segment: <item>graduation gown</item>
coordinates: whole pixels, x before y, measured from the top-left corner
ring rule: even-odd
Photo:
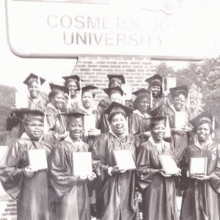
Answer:
[[[62,134],[66,133],[65,132],[66,126],[66,122],[65,117],[61,116],[60,114],[61,112],[57,109],[50,103],[49,103],[46,108],[47,120],[47,124],[48,122],[49,129],[53,131],[53,133]]]
[[[107,116],[104,112],[111,103],[110,99],[108,98],[104,99],[102,99],[99,103],[97,108],[101,115],[100,121],[100,125],[101,133],[105,133],[109,131],[110,129],[110,125],[108,119],[108,114]]]
[[[151,116],[145,113],[144,116],[139,110],[135,110],[131,116],[130,115],[128,123],[129,133],[137,136],[140,137],[141,143],[146,142],[148,138],[145,137],[147,136],[142,135],[143,133],[148,131],[150,130],[149,125],[150,127],[150,120]]]
[[[101,178],[102,182],[101,194],[102,194],[101,198],[102,209],[101,220],[139,220],[138,205],[138,200],[135,199],[135,171],[130,170],[123,173],[113,174],[111,177],[108,173],[108,167],[116,166],[113,153],[114,150],[121,150],[125,149],[130,150],[133,156],[134,160],[136,156],[136,144],[134,136],[130,135],[124,136],[123,140],[119,140],[114,134],[109,132],[110,133],[103,134],[95,140],[93,147],[93,155],[94,165],[97,175]]]
[[[30,96],[28,99],[28,105],[29,109],[34,110],[39,110],[45,112],[46,104],[47,106],[47,101],[45,100],[40,96],[39,97],[37,100],[33,100]]]
[[[95,115],[95,124],[91,125],[84,125],[84,129],[85,131],[85,126],[91,127],[93,127],[93,125],[96,129],[100,129],[100,125],[101,115],[100,111],[96,110],[93,106],[90,110],[87,110],[82,106],[78,108],[80,111],[84,112],[85,115]],[[92,148],[94,141],[96,137],[94,136],[89,136],[88,134],[84,134],[83,137],[83,141],[87,143],[89,145],[90,149]]]
[[[88,145],[81,141],[79,146],[74,143],[68,135],[63,142],[62,141],[58,147],[53,149],[51,154],[50,171],[50,179],[51,183],[60,199],[60,216],[59,220],[90,220],[90,207],[88,190],[87,185],[87,180],[78,180],[78,177],[73,177],[73,152],[88,152]]]
[[[39,149],[45,149],[48,157],[50,156],[51,148],[49,144],[43,141],[39,143],[35,141],[30,140],[26,133],[23,133],[22,137],[13,144],[10,148],[5,163],[5,167],[0,170],[1,175],[0,176],[2,185],[5,190],[12,198],[17,200],[17,220],[50,220],[49,205],[49,200],[48,193],[49,195],[48,184],[48,173],[46,170],[42,170],[35,172],[34,176],[31,178],[26,177],[23,172],[25,167],[29,166],[28,150]]]
[[[168,107],[168,103],[166,98],[164,94],[163,94],[159,97],[153,97],[152,101],[152,105],[151,110],[152,111],[157,108],[160,107],[163,109],[164,107],[165,109],[167,105]],[[158,114],[161,115],[161,114],[162,113]],[[157,116],[156,114],[155,116]]]
[[[183,220],[220,220],[220,145],[210,140],[210,143],[202,149],[197,142],[195,144],[188,146],[185,150],[183,158],[181,162],[181,166],[183,173],[182,183],[185,189],[183,195],[182,205],[180,219]],[[214,176],[209,180],[203,181],[187,178],[185,174],[189,169],[190,157],[207,157],[208,160],[207,165],[207,175],[213,174]]]
[[[157,145],[156,147],[153,140],[151,136],[148,141],[142,144],[139,148],[137,159],[137,169],[138,179],[139,185],[142,190],[143,202],[143,220],[178,220],[177,213],[175,195],[176,194],[175,189],[175,181],[174,177],[163,177],[160,173],[156,173],[155,169],[160,169],[162,168],[158,159],[158,155],[162,154],[171,155],[173,156],[172,148],[170,144],[162,140],[162,151],[158,150]]]
[[[174,148],[174,152],[177,160],[179,163],[182,158],[183,154],[183,153],[185,149],[189,144],[190,136],[190,132],[187,132],[181,135],[174,132],[172,132],[171,135],[171,143]],[[168,107],[166,110],[166,115],[169,116],[170,128],[175,128],[175,112],[174,107]],[[192,127],[190,123],[189,124],[190,117],[188,112],[186,110],[185,112],[185,118],[186,124],[188,127]]]

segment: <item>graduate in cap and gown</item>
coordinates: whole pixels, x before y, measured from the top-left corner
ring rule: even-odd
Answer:
[[[147,141],[147,140],[151,134],[149,124],[150,126],[150,119],[151,117],[149,113],[150,109],[150,93],[148,90],[144,89],[141,89],[133,93],[135,96],[136,94],[136,99],[134,100],[133,105],[134,110],[132,115],[129,118],[128,126],[130,135],[131,134],[136,135],[141,138],[141,143]]]
[[[18,110],[22,116],[22,119],[24,123],[24,132],[20,138],[12,144],[8,151],[6,159],[4,168],[1,168],[0,173],[0,177],[2,185],[5,190],[12,198],[17,200],[17,220],[25,220],[23,219],[31,220],[50,220],[52,216],[50,214],[49,201],[50,191],[48,179],[48,173],[46,169],[39,170],[30,166],[30,160],[28,151],[33,150],[44,150],[48,161],[51,150],[51,146],[48,141],[45,141],[43,136],[44,128],[44,113],[38,110],[20,109],[22,110]],[[39,162],[42,158],[38,158]]]
[[[149,90],[151,94],[150,95],[151,99],[150,103],[150,107],[151,111],[158,107],[166,108],[167,104],[167,101],[165,95],[163,93],[163,85],[162,87],[163,82],[163,78],[158,74],[155,75],[145,80],[149,85]]]
[[[105,112],[108,116],[109,123],[111,128],[109,132],[103,134],[95,140],[93,147],[93,161],[96,172],[97,175],[101,178],[102,182],[101,196],[99,198],[101,206],[101,215],[99,218],[102,220],[134,220],[139,219],[138,206],[138,200],[135,199],[135,170],[120,170],[115,161],[114,156],[114,151],[121,150],[129,150],[135,162],[136,158],[136,151],[137,145],[136,138],[132,135],[128,134],[126,129],[127,117],[132,113],[132,109],[129,108],[116,102],[112,102],[112,104],[107,108]]]
[[[171,142],[174,148],[175,154],[176,157],[178,161],[180,161],[184,150],[189,144],[190,135],[192,130],[192,126],[189,122],[190,120],[190,116],[186,108],[186,104],[188,96],[188,88],[186,85],[183,85],[170,89],[171,96],[173,100],[173,104],[168,107],[166,113],[169,117],[169,119],[171,130]]]
[[[25,80],[23,83],[26,85],[28,90],[27,97],[24,97],[24,99],[27,99],[27,105],[29,106],[24,106],[22,107],[28,108],[32,110],[39,110],[44,112],[48,101],[47,99],[42,97],[40,93],[40,88],[41,86],[45,81],[46,80],[40,77],[35,74],[31,73]],[[7,131],[11,131],[9,143],[14,141],[10,141],[16,139],[21,137],[21,136],[24,131],[24,127],[20,120],[18,119],[20,118],[18,111],[16,111],[17,107],[16,105],[15,108],[10,114],[7,119]]]
[[[138,150],[137,161],[137,167],[138,181],[141,191],[142,189],[143,207],[143,220],[178,220],[176,202],[175,177],[172,175],[167,175],[162,169],[161,164],[159,160],[159,155],[169,155],[175,159],[172,146],[167,142],[163,140],[165,134],[166,122],[166,117],[152,117],[150,124],[151,135],[147,142],[142,143]],[[180,168],[176,171],[180,174]]]
[[[95,95],[95,91],[93,91],[99,88],[92,85],[87,85],[82,88],[82,95],[81,100],[82,105],[79,107],[79,111],[80,110],[85,114],[83,120],[84,118],[84,131],[85,131],[83,139],[86,143],[88,143],[91,148],[95,137],[101,134],[100,125],[101,113],[96,109],[94,101]],[[87,122],[86,120],[85,117],[90,118]]]
[[[65,81],[65,86],[68,87],[69,91],[68,98],[67,108],[69,112],[72,112],[76,110],[79,106],[80,102],[80,97],[79,99],[80,93],[79,95],[80,87],[80,80],[81,80],[79,76],[77,75],[72,75],[68,76],[62,77]]]
[[[118,86],[116,87],[115,87],[103,89],[106,94],[108,95],[110,102],[111,104],[114,100],[114,102],[118,102],[118,103],[122,104],[123,100],[123,95],[124,93],[122,89],[120,89],[122,88]],[[108,119],[108,115],[104,112],[102,112],[101,120],[100,124],[101,128],[101,133],[105,133],[109,131],[110,127],[109,121]]]
[[[125,84],[125,80],[123,75],[112,74],[108,74],[107,76],[109,80],[108,87],[108,88],[121,87],[122,84]],[[100,100],[99,104],[98,105],[98,109],[102,114],[106,109],[111,103],[112,102],[110,98],[108,96],[108,98]]]
[[[190,145],[185,149],[183,158],[181,162],[182,174],[182,185],[184,189],[180,219],[183,220],[215,220],[220,219],[220,145],[214,141],[212,137],[214,130],[218,125],[213,116],[208,112],[204,112],[198,116],[190,121],[194,128],[195,137],[194,144]],[[201,164],[196,164],[199,168],[203,167],[207,171],[202,174],[190,174],[190,163],[191,158],[206,158],[207,163]]]
[[[67,127],[70,134],[62,141],[61,141],[58,147],[53,149],[51,154],[50,171],[50,179],[51,183],[60,199],[60,211],[59,220],[91,220],[90,211],[90,206],[88,190],[87,185],[87,181],[92,181],[96,176],[94,172],[91,176],[75,176],[74,173],[73,157],[73,153],[78,152],[88,152],[89,147],[86,143],[81,140],[81,136],[83,131],[83,113],[75,111],[77,112],[66,114],[67,120]]]
[[[36,110],[45,111],[46,105],[48,102],[48,100],[44,99],[40,94],[40,88],[41,86],[46,80],[32,73],[25,79],[24,84],[26,84],[28,88],[29,93],[28,102],[29,100],[28,107],[29,109]]]
[[[46,108],[47,120],[48,125],[49,129],[55,136],[58,141],[64,138],[67,134],[66,127],[66,123],[65,119],[61,114],[61,113],[66,111],[65,108],[66,98],[65,94],[68,94],[68,88],[66,87],[50,83],[51,92],[49,94],[49,102]]]

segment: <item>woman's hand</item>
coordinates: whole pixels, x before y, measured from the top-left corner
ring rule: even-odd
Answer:
[[[184,126],[183,128],[172,128],[172,132],[177,134],[182,135],[186,133],[185,128],[184,130]]]
[[[128,170],[124,169],[119,169],[119,167],[117,166],[113,166],[115,167],[109,167],[108,170],[109,175],[111,175],[117,173],[124,173]]]
[[[92,181],[97,177],[95,173],[93,172],[91,176],[88,176],[88,180]]]
[[[24,175],[29,178],[32,178],[33,177],[35,172],[37,171],[35,170],[34,170],[29,166],[28,166],[24,168]]]
[[[97,136],[101,134],[101,131],[98,129],[92,129],[88,130],[88,135],[91,136]]]
[[[208,175],[191,175],[191,177],[192,179],[196,179],[202,181],[206,181],[210,179],[212,177]]]
[[[161,169],[159,172],[162,176],[168,178],[166,177],[171,177],[171,175],[170,174],[166,174],[164,170]]]

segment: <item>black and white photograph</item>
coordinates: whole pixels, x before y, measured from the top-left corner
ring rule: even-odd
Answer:
[[[220,0],[0,0],[0,72],[0,220],[220,220],[220,31],[219,27],[220,15]]]

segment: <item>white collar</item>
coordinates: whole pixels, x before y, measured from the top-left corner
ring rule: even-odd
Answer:
[[[177,111],[176,110],[173,104],[171,105],[170,104],[170,108],[173,110],[175,111],[173,112],[179,112]],[[180,111],[181,112],[185,112],[185,108]]]
[[[138,109],[137,109],[132,112],[144,118],[151,118],[151,116],[150,115],[146,113],[142,114]]]
[[[150,136],[148,140],[151,144],[157,148],[157,150],[162,150],[163,152],[164,147],[163,147],[165,144],[164,140],[161,140],[161,144],[160,142],[161,146],[161,149],[158,149],[158,144],[155,143],[152,136]]]
[[[198,136],[196,134],[194,137],[194,142],[195,146],[199,148],[200,149],[205,149],[206,146],[210,146],[213,142],[213,141],[210,135],[208,142],[207,140],[207,143],[205,147],[203,147],[201,146],[198,140]]]
[[[23,132],[22,136],[20,137],[23,139],[29,140],[30,141],[34,141],[32,140],[31,140],[29,136],[28,136],[26,132]],[[42,140],[43,138],[43,134],[39,139],[38,143],[39,141],[39,144]]]
[[[80,146],[81,146],[85,143],[80,139],[80,141],[78,142],[73,142],[69,135],[64,139],[64,140],[71,143],[71,144],[75,146],[76,144]]]
[[[50,103],[48,103],[47,106],[48,107],[53,109],[60,113],[60,112],[55,106]]]
[[[81,104],[79,108],[80,109],[86,113],[84,114],[86,114],[90,115],[95,113],[93,113],[94,109],[94,105],[92,103],[92,105],[89,109],[85,109],[85,107]]]

